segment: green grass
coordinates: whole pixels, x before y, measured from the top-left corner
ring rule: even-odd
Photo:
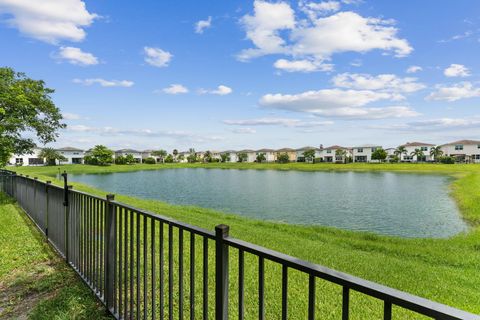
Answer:
[[[33,167],[15,168],[18,172],[38,177],[44,180],[52,180],[59,169],[72,173],[95,173],[189,167],[200,167],[234,169],[265,169],[288,170],[386,170],[390,171],[447,174],[455,178],[451,186],[452,195],[456,200],[463,217],[471,226],[469,232],[447,239],[408,239],[375,235],[367,233],[346,231],[333,228],[313,226],[307,227],[260,221],[191,206],[177,206],[158,201],[139,199],[118,194],[116,200],[211,230],[219,223],[230,224],[232,236],[344,272],[474,313],[480,313],[480,210],[480,165],[396,164],[350,164],[346,165],[324,164],[174,164],[169,165],[141,165],[98,167],[89,166]],[[337,318],[340,306],[340,292],[338,287],[319,280],[317,292],[318,298],[317,308],[324,318]],[[267,281],[267,318],[277,318],[279,310],[279,296],[278,267],[268,264]],[[356,293],[352,298],[352,319],[361,319],[379,317],[381,310],[381,304]],[[306,278],[293,274],[289,283],[293,309],[300,319],[306,309]],[[246,271],[250,276],[246,284],[254,293],[256,263],[251,260]],[[79,184],[74,184],[76,189],[102,196],[107,192]],[[256,313],[255,295],[248,295],[247,299],[250,317]],[[394,308],[394,317],[409,319],[416,317]],[[235,279],[232,279],[232,291],[235,291]]]
[[[11,199],[0,193],[0,318],[16,319],[20,318],[41,319],[107,319],[105,312],[94,296],[81,280],[51,248],[33,224]]]

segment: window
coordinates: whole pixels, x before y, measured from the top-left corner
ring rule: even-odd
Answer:
[[[363,153],[363,148],[358,148],[357,151],[359,153]]]
[[[455,150],[459,151],[457,150],[463,150],[463,145],[459,144],[461,145],[455,145]]]
[[[328,150],[325,152],[330,153],[332,152],[332,150]]]
[[[409,156],[405,155],[403,158],[403,160],[408,161],[409,161],[413,160],[413,156]]]
[[[421,151],[428,151],[428,147],[421,147]]]
[[[478,147],[476,148],[480,149],[480,144],[476,146]]]
[[[374,152],[378,149],[374,147],[375,148],[371,148],[372,152]]]
[[[475,154],[477,155],[472,155],[472,159],[476,160],[480,160],[480,154]]]
[[[16,164],[23,164],[23,158],[16,158],[15,161]]]

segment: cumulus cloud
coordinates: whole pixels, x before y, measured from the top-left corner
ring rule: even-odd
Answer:
[[[452,64],[444,70],[444,75],[448,77],[466,77],[470,76],[470,72],[468,68],[463,65],[459,64]]]
[[[406,71],[408,73],[416,73],[422,71],[423,69],[422,67],[413,65],[413,66],[408,67]]]
[[[429,94],[426,98],[426,100],[431,100],[446,101],[453,102],[462,99],[477,97],[480,97],[480,88],[475,86],[470,82],[462,82],[449,86],[444,86],[440,85],[436,86],[436,91]]]
[[[95,65],[99,63],[98,58],[92,54],[87,52],[82,51],[80,48],[72,47],[60,47],[60,48],[56,57],[59,60],[64,60],[72,64],[77,65],[84,66]]]
[[[413,50],[408,41],[397,36],[398,30],[394,25],[394,21],[377,18],[364,17],[354,12],[346,11],[337,13],[324,17],[317,17],[317,15],[307,14],[307,18],[296,20],[294,11],[289,4],[282,2],[272,3],[255,0],[253,14],[247,14],[240,20],[246,32],[246,37],[254,44],[253,48],[245,49],[239,53],[238,59],[243,61],[264,55],[279,54],[295,57],[295,60],[304,60],[315,61],[319,64],[329,61],[334,53],[351,52],[358,52],[363,53],[373,50],[381,50],[387,53],[391,52],[398,57],[408,56]],[[318,5],[328,7],[335,8],[335,1],[330,1],[328,5],[324,4],[311,4],[310,7]],[[303,3],[301,9],[309,8],[308,3]],[[300,68],[303,73],[306,68]]]
[[[201,94],[205,94],[222,95],[227,95],[232,93],[233,91],[234,90],[229,87],[224,85],[219,85],[216,89],[210,90],[204,89],[200,89],[199,92]]]
[[[8,15],[7,23],[12,27],[17,28],[23,35],[49,43],[55,44],[63,40],[79,42],[85,39],[86,35],[84,28],[90,26],[99,15],[89,12],[86,7],[85,2],[80,0],[44,0],[40,1],[34,0],[0,0],[0,12]]]
[[[195,33],[200,34],[202,34],[203,33],[205,29],[207,29],[211,27],[212,18],[210,15],[207,20],[202,20],[198,21],[195,25]]]
[[[150,65],[157,67],[167,67],[173,57],[173,55],[169,52],[163,50],[159,48],[149,47],[145,46],[147,47],[144,47],[145,62],[149,64]]]
[[[424,84],[417,82],[417,78],[410,77],[400,78],[393,74],[382,74],[374,76],[367,74],[359,74],[343,73],[334,77],[332,80],[335,86],[346,88],[364,90],[377,90],[391,92],[411,93],[425,88]]]
[[[300,10],[303,11],[312,21],[320,16],[339,11],[341,6],[340,2],[336,1],[313,2],[307,1],[300,1],[299,4]]]
[[[309,127],[313,127],[324,126],[333,124],[333,121],[306,121],[298,119],[286,118],[253,118],[255,119],[233,120],[224,120],[224,123],[228,125],[243,126],[273,126],[296,127],[303,127],[301,128]]]
[[[288,72],[299,72],[308,73],[318,71],[333,71],[333,65],[331,64],[323,63],[315,61],[305,60],[307,59],[301,60],[293,60],[279,59],[274,63],[274,67],[280,70]]]
[[[176,95],[179,94],[184,94],[189,92],[188,88],[180,84],[171,84],[169,87],[162,89],[162,92],[168,94]]]
[[[97,84],[103,87],[131,87],[135,84],[134,83],[133,81],[123,80],[107,80],[100,78],[90,78],[88,79],[73,79],[74,84],[75,83],[82,84],[86,86],[90,86],[96,84]]]
[[[247,127],[245,128],[236,128],[230,131],[234,132],[232,133],[243,134],[255,134],[257,132],[256,130],[252,128]]]

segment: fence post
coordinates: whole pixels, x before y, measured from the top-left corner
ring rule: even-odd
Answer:
[[[45,221],[46,221],[45,224],[46,224],[45,229],[45,233],[47,241],[48,243],[48,238],[49,238],[48,234],[49,218],[49,188],[51,184],[51,181],[46,181],[46,187],[45,185],[46,191],[46,201],[45,216],[46,214]]]
[[[112,310],[114,305],[114,281],[115,277],[114,270],[115,272],[116,255],[115,251],[116,243],[116,219],[115,208],[111,201],[114,201],[114,194],[110,194],[106,196],[106,208],[105,235],[106,242],[105,245],[105,280],[105,298],[108,310]]]
[[[68,185],[68,176],[65,170],[64,172],[61,176],[63,177],[64,183],[64,200],[63,204],[64,206],[65,222],[64,226],[65,234],[65,240],[64,238],[65,246],[65,255],[67,263],[69,262],[68,237],[68,214],[69,216],[68,207],[69,206],[68,199],[68,194],[69,190]]]
[[[216,301],[215,320],[228,320],[228,290],[229,282],[228,284],[229,262],[229,252],[228,245],[224,244],[224,240],[229,234],[229,226],[221,224],[215,227],[216,253],[215,258],[216,262],[215,275],[216,282],[215,293]]]

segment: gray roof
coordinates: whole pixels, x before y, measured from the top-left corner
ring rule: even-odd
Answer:
[[[114,152],[118,153],[141,153],[140,151],[132,149],[121,149]]]
[[[62,147],[64,148],[60,148],[54,149],[57,151],[85,151],[82,149],[80,149],[72,147]]]

